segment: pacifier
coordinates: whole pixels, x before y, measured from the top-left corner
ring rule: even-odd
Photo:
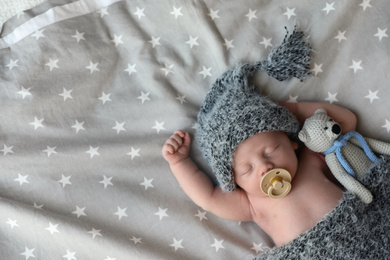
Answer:
[[[270,197],[275,199],[284,197],[285,196],[290,192],[291,188],[291,176],[289,172],[287,170],[279,168],[276,168],[266,173],[263,177],[260,183],[260,187],[263,192]]]

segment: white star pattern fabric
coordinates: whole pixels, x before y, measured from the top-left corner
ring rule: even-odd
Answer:
[[[237,64],[262,60],[283,40],[286,26],[290,32],[297,24],[313,47],[311,70],[313,76],[302,82],[296,79],[280,82],[260,72],[254,76],[254,81],[272,99],[278,102],[322,101],[348,107],[358,115],[358,131],[365,136],[390,142],[389,88],[390,76],[390,40],[389,36],[390,6],[386,0],[332,1],[293,0],[289,1],[230,1],[226,3],[214,0],[187,1],[81,0],[58,0],[44,3],[14,16],[5,23],[0,34],[0,162],[0,259],[95,259],[100,260],[158,259],[250,259],[274,246],[268,236],[254,223],[238,223],[221,219],[195,205],[183,192],[161,155],[161,148],[167,138],[177,129],[187,130],[193,137],[197,113],[210,86],[223,72]],[[208,168],[194,141],[190,155],[209,174]]]

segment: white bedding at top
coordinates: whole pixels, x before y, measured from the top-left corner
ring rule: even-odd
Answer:
[[[10,18],[14,16],[15,15],[22,13],[23,11],[33,7],[45,1],[43,0],[2,0],[4,1],[0,1],[0,25],[1,25]]]
[[[312,54],[312,77],[302,82],[295,79],[280,83],[261,72],[256,74],[255,81],[273,100],[294,102],[307,100],[328,102],[348,107],[358,115],[358,131],[367,136],[390,142],[389,85],[390,57],[389,20],[390,7],[386,0],[362,1],[222,1],[205,0],[183,1],[164,0],[160,1],[57,0],[46,2],[12,18],[4,24],[0,36],[0,259],[249,259],[273,246],[272,242],[254,223],[237,223],[220,219],[198,207],[184,194],[161,155],[161,147],[175,129],[185,129],[193,135],[197,111],[212,82],[225,71],[236,64],[264,59],[272,48],[281,42],[285,34],[285,25],[291,32],[295,25],[304,30],[314,50]],[[195,144],[190,153],[205,171],[209,171]]]

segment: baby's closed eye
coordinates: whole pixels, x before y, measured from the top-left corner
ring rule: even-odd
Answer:
[[[237,166],[237,173],[240,175],[245,175],[251,173],[253,169],[253,165],[248,163],[249,164],[244,164],[239,166],[238,168]]]
[[[277,146],[271,146],[266,148],[264,153],[265,157],[269,157],[270,156],[274,153],[276,152],[279,147],[279,145],[275,145]]]

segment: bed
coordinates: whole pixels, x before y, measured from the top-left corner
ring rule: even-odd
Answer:
[[[390,23],[390,7],[385,0],[339,1],[233,1],[201,0],[187,1],[165,0],[160,1],[110,0],[50,0],[40,4],[36,1],[18,1],[21,9],[33,7],[23,12],[16,12],[3,23],[0,39],[0,259],[7,259],[218,259],[251,259],[273,247],[272,240],[253,223],[237,223],[218,218],[198,207],[184,194],[161,155],[161,147],[175,129],[183,129],[194,135],[197,112],[211,84],[225,71],[235,65],[262,60],[282,41],[287,29],[292,31],[295,25],[304,31],[313,48],[311,69],[313,75],[302,82],[296,79],[280,82],[259,71],[253,79],[271,99],[280,102],[320,101],[343,105],[358,114],[358,131],[365,136],[390,142],[389,88],[390,76],[390,43],[388,27]],[[190,154],[205,172],[210,172],[195,143]]]

